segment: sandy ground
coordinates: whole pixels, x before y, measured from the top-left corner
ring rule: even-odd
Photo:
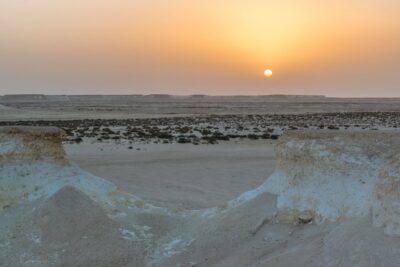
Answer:
[[[0,121],[29,120],[60,120],[83,119],[117,119],[140,118],[171,117],[196,115],[225,114],[296,114],[330,112],[367,112],[400,111],[400,98],[307,98],[285,97],[271,98],[260,96],[246,97],[224,96],[207,97],[203,99],[172,96],[167,98],[163,97],[152,97],[110,96],[95,97],[91,96],[45,96],[41,101],[24,95],[10,98],[0,97]],[[4,106],[9,107],[5,112]]]
[[[8,107],[9,106],[0,105],[0,121],[13,121],[46,120],[68,120],[91,119],[113,119],[117,118],[121,119],[136,118],[147,118],[170,117],[176,117],[189,115],[191,114],[145,114],[133,112],[119,112],[115,111],[109,112],[83,111],[73,111],[53,110],[49,110],[45,108],[35,110],[29,109],[24,108],[24,109]]]
[[[205,145],[197,146],[190,144],[135,144],[131,150],[125,145],[120,145],[113,143],[97,143],[65,144],[64,147],[70,159],[76,163],[82,168],[98,176],[108,179],[125,191],[136,195],[157,206],[170,207],[181,207],[189,209],[198,209],[220,205],[244,192],[252,189],[258,186],[273,172],[275,164],[273,141],[259,140],[256,141],[222,142],[217,145]]]

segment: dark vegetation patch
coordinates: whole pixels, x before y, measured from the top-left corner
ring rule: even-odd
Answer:
[[[0,126],[13,125],[42,126],[54,126],[63,129],[66,134],[65,142],[80,143],[86,138],[103,142],[119,142],[123,141],[136,142],[172,143],[193,144],[215,144],[226,141],[242,139],[255,140],[277,140],[282,133],[287,130],[319,129],[328,130],[333,130],[356,128],[366,130],[376,130],[380,128],[398,128],[400,124],[400,112],[356,112],[352,113],[330,113],[271,115],[216,115],[192,117],[160,118],[134,119],[98,119],[41,121],[6,121],[0,122]]]

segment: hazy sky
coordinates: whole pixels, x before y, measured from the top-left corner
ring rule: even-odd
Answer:
[[[115,94],[156,93],[187,94],[200,93],[217,95],[228,94],[323,94],[333,96],[400,96],[400,0],[242,0],[79,0],[0,0],[0,94],[19,93],[76,94]],[[271,69],[274,74],[271,79],[262,75],[265,69]]]

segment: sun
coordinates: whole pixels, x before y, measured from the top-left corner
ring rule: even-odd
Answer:
[[[264,72],[264,76],[269,77],[267,78],[271,78],[273,74],[272,70],[268,69],[267,68]]]

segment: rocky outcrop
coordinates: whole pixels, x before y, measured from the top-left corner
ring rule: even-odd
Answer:
[[[63,131],[57,128],[47,127],[48,128],[25,127],[0,127],[0,165],[16,163],[19,162],[24,164],[36,161],[45,161],[60,164],[66,164],[67,160],[62,145],[63,135],[64,135]]]
[[[315,222],[335,222],[347,219],[367,216],[372,212],[374,225],[384,227],[386,234],[400,235],[400,216],[396,215],[400,207],[400,159],[398,155],[398,147],[400,143],[400,138],[397,131],[304,131],[287,133],[277,144],[278,165],[276,170],[258,190],[269,192],[277,195],[277,202],[281,220],[296,220],[302,212],[313,213]]]
[[[115,185],[105,180],[90,174],[82,170],[77,166],[69,162],[65,154],[62,144],[64,133],[60,129],[49,127],[45,128],[33,127],[0,127],[0,208],[8,207],[34,201],[38,199],[50,197],[59,190],[65,186],[72,186],[77,188],[89,196],[101,205],[110,209],[121,203],[135,207],[139,206],[144,209],[150,207],[143,204],[137,205],[142,202],[139,198],[119,191]]]

